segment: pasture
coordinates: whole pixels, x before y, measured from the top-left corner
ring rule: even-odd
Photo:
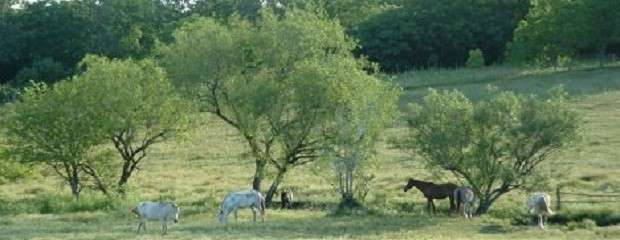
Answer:
[[[296,168],[288,172],[280,189],[293,189],[296,201],[308,203],[298,209],[266,209],[266,223],[252,223],[252,211],[245,209],[239,210],[239,222],[230,221],[228,226],[217,222],[217,212],[224,197],[229,191],[250,188],[255,167],[243,140],[233,129],[215,119],[202,115],[206,124],[189,132],[185,138],[157,145],[150,150],[142,168],[130,181],[129,195],[124,199],[106,200],[96,194],[85,194],[80,204],[72,201],[67,186],[61,185],[51,173],[39,174],[32,179],[0,185],[0,239],[292,239],[577,239],[620,239],[620,225],[598,227],[589,219],[563,224],[550,222],[546,232],[536,228],[534,218],[527,218],[527,191],[513,191],[491,207],[489,214],[468,219],[452,217],[442,214],[430,217],[426,212],[426,200],[417,189],[402,192],[408,177],[430,181],[454,181],[449,176],[444,179],[437,179],[423,171],[422,160],[407,151],[395,147],[389,142],[402,134],[402,126],[396,125],[389,129],[379,150],[381,162],[375,169],[375,179],[366,201],[369,211],[357,212],[342,216],[331,215],[339,197],[331,185],[311,171],[312,164]],[[542,189],[551,195],[552,209],[559,215],[577,212],[606,212],[620,219],[619,202],[596,204],[573,204],[564,206],[560,212],[555,209],[554,187],[561,183],[568,190],[593,193],[620,192],[620,105],[620,67],[612,66],[604,69],[588,68],[569,71],[520,71],[503,67],[495,67],[482,70],[452,70],[413,72],[397,76],[395,80],[406,89],[401,104],[420,99],[429,86],[444,89],[459,89],[474,99],[483,97],[485,85],[491,83],[503,89],[524,93],[540,93],[555,84],[565,84],[576,107],[585,114],[587,122],[583,131],[584,141],[572,150],[552,156],[546,167],[553,166],[559,177],[550,181],[549,189]],[[168,223],[168,236],[160,236],[161,223],[149,221],[149,234],[135,235],[139,220],[129,211],[136,202],[150,200],[174,201],[181,206],[179,223]],[[435,200],[438,210],[445,213],[448,209],[448,200]],[[78,211],[74,209],[95,209],[97,204],[106,206],[96,211]],[[269,175],[263,184],[265,190],[271,182]]]

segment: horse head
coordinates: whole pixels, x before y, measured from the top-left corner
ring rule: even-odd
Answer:
[[[421,181],[411,178],[409,178],[407,182],[407,183],[404,188],[404,192],[406,192],[412,188],[416,186],[419,186],[421,182]]]
[[[180,207],[177,204],[171,203],[171,206],[173,210],[173,219],[175,223],[178,223],[179,219],[178,221],[180,211]]]

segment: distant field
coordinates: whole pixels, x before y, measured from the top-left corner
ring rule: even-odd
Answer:
[[[427,216],[425,212],[425,200],[418,191],[403,193],[402,188],[407,177],[414,176],[424,179],[437,180],[424,172],[421,160],[410,153],[390,145],[387,140],[398,136],[402,132],[397,125],[388,131],[380,150],[381,163],[375,173],[376,178],[366,204],[375,211],[337,217],[331,216],[330,212],[338,196],[324,179],[309,171],[310,166],[300,167],[289,172],[282,186],[294,190],[296,200],[315,204],[304,209],[294,210],[267,209],[267,223],[250,223],[251,211],[240,211],[239,223],[232,222],[228,228],[216,222],[216,212],[221,200],[229,190],[250,187],[254,166],[244,142],[233,129],[214,119],[207,118],[208,124],[194,130],[184,139],[155,146],[150,152],[142,168],[130,181],[130,194],[117,208],[106,211],[41,214],[38,208],[45,204],[52,209],[70,195],[66,186],[61,186],[52,175],[0,186],[0,239],[278,239],[561,239],[620,239],[620,226],[598,227],[587,221],[565,225],[552,224],[548,233],[527,225],[515,225],[512,218],[525,212],[524,205],[526,193],[519,191],[511,193],[492,206],[489,215],[466,220],[443,215]],[[395,80],[407,90],[401,101],[403,108],[408,102],[420,100],[429,86],[444,89],[458,89],[475,99],[483,98],[485,85],[493,84],[504,90],[537,94],[556,84],[565,84],[576,107],[586,115],[587,123],[583,132],[585,141],[576,148],[553,157],[547,166],[562,172],[546,191],[553,193],[556,186],[563,185],[566,191],[595,194],[620,192],[620,71],[620,67],[613,66],[605,69],[576,69],[572,71],[544,72],[531,72],[501,67],[473,70],[432,71],[416,72],[396,76]],[[169,225],[169,236],[158,236],[161,224],[149,221],[149,233],[136,237],[137,221],[128,210],[137,200],[176,200],[181,206],[180,223]],[[614,215],[620,215],[620,201],[602,204],[566,204],[563,211],[609,211]],[[447,201],[439,201],[438,204],[444,212],[447,207]],[[266,189],[270,180],[263,182]],[[86,195],[86,199],[98,197]]]

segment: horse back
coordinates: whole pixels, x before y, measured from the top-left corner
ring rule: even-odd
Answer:
[[[475,194],[471,188],[465,187],[457,187],[454,191],[454,197],[457,202],[463,203],[467,203],[474,202],[476,198]]]
[[[455,190],[457,187],[457,185],[450,183],[446,183],[442,184],[433,184],[429,185],[426,191],[431,197],[441,199],[448,197],[452,198]]]
[[[142,218],[144,218],[156,220],[164,218],[170,212],[174,205],[168,202],[141,202],[131,211]]]
[[[259,192],[252,190],[248,191],[232,192],[226,195],[224,200],[223,207],[227,209],[240,208],[245,208],[254,207],[261,208],[261,205],[264,205],[262,196]]]

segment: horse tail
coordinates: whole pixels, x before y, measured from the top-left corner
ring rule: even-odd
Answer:
[[[454,193],[454,198],[456,214],[459,214],[461,210],[461,206],[463,194],[460,188],[457,188]]]
[[[266,213],[265,212],[265,210],[266,206],[264,197],[261,196],[260,199],[260,206],[261,210],[260,208],[262,214]]]

